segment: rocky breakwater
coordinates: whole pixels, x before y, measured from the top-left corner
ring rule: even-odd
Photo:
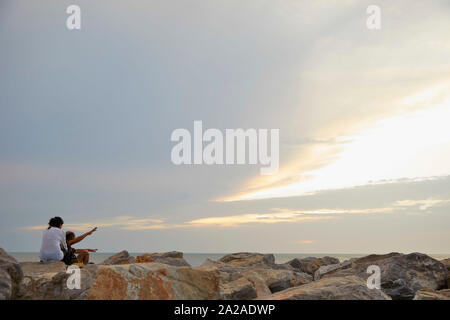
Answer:
[[[15,299],[17,296],[22,278],[23,278],[23,273],[19,263],[15,259],[9,255],[0,247],[0,300],[4,300]]]
[[[352,276],[356,276],[365,282],[370,275],[367,270],[369,266],[378,266],[380,269],[380,282],[381,290],[393,299],[400,300],[409,300],[414,298],[417,291],[425,289],[432,290],[439,290],[447,288],[448,271],[443,263],[424,254],[418,253],[404,254],[394,253],[383,255],[370,255],[362,258],[349,260],[339,264],[320,267],[315,273],[314,277],[316,281],[325,278],[335,278]]]
[[[0,254],[0,299],[43,299],[47,300],[64,299],[96,300],[151,299],[242,299],[393,299],[443,299],[448,297],[448,290],[444,292],[448,275],[448,271],[444,264],[425,255],[419,254],[403,255],[398,253],[381,256],[373,255],[340,263],[332,257],[295,259],[283,264],[277,264],[272,254],[248,253],[243,252],[226,255],[217,261],[207,260],[200,267],[192,267],[184,260],[181,252],[152,253],[140,255],[135,258],[123,251],[107,259],[100,264],[83,266],[79,271],[81,288],[68,289],[67,282],[71,274],[66,273],[66,266],[60,262],[44,263],[18,263],[1,249]],[[365,268],[372,264],[381,266],[381,290],[367,288],[366,282],[368,275]]]

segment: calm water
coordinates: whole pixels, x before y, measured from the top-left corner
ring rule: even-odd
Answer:
[[[368,254],[316,254],[312,253],[310,254],[274,254],[277,263],[283,263],[295,258],[302,258],[314,256],[315,257],[331,256],[340,260],[341,262],[348,259],[365,256]],[[217,260],[227,254],[225,253],[184,253],[185,260],[192,266],[200,266],[206,259]],[[39,253],[8,253],[20,262],[31,261],[39,262]],[[91,262],[100,263],[115,253],[91,253]],[[432,257],[439,260],[450,258],[450,254],[428,254]],[[136,256],[143,253],[130,253],[130,255]]]

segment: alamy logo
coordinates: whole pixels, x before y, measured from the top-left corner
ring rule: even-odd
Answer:
[[[174,130],[171,135],[171,141],[178,142],[172,149],[171,156],[172,161],[175,165],[188,164],[202,165],[201,164],[213,165],[253,164],[258,164],[262,165],[259,172],[263,175],[275,174],[278,170],[279,166],[279,129],[270,129],[270,155],[268,145],[269,129],[226,129],[224,134],[218,129],[210,128],[203,132],[203,126],[202,121],[194,121],[193,142],[190,132],[186,129],[182,128]]]
[[[379,266],[375,265],[371,265],[367,268],[366,273],[371,274],[368,278],[366,283],[368,288],[371,289],[381,289],[381,271]]]
[[[81,289],[81,274],[79,266],[71,265],[67,268],[66,272],[67,274],[71,274],[68,278],[66,284],[68,289],[72,290],[75,289]]]
[[[366,24],[367,28],[370,30],[380,30],[381,28],[381,9],[379,6],[375,5],[371,5],[366,9],[366,13],[370,15],[367,19]]]
[[[81,8],[77,5],[71,5],[66,9],[66,13],[71,15],[67,17],[66,24],[67,29],[72,30],[80,30],[81,28]]]

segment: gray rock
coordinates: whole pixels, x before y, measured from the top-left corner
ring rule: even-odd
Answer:
[[[324,278],[320,280],[309,283],[299,287],[296,287],[281,291],[263,298],[263,300],[390,300],[391,298],[380,290],[374,289],[369,289],[361,278],[357,276],[348,276],[346,277],[338,277]]]
[[[163,257],[156,257],[154,260],[154,262],[170,265],[174,266],[178,266],[183,267],[181,266],[190,267],[190,265],[185,259],[181,258]]]
[[[23,277],[23,273],[19,263],[11,256],[6,253],[1,247],[0,249],[0,300],[6,300],[15,299],[18,292],[20,283]]]
[[[20,284],[20,288],[16,299],[25,300],[36,300],[47,299],[48,294],[56,299],[59,297],[55,294],[48,292],[58,285],[54,285],[58,282],[56,277],[54,282],[53,279],[59,273],[65,274],[66,270],[66,266],[63,262],[57,261],[51,261],[47,262],[25,262],[20,264],[23,270],[24,276]],[[61,287],[62,283],[60,283]]]
[[[220,262],[212,265],[199,267],[204,270],[209,270],[213,272],[218,272],[220,281],[219,282],[219,287],[226,286],[230,282],[243,278],[249,281],[254,289],[257,297],[262,297],[272,293],[286,289],[291,287],[303,285],[312,281],[312,277],[306,274],[297,272],[290,270],[280,270],[263,267],[234,267]]]
[[[225,283],[220,286],[220,298],[227,300],[248,300],[253,299],[257,297],[257,293],[253,285],[250,281],[243,277],[242,277],[235,280]]]
[[[346,268],[351,267],[352,263],[355,259],[351,259],[345,261],[341,263],[327,265],[319,267],[314,273],[313,277],[315,281],[319,280],[323,276],[329,273],[331,273],[337,270],[345,269]]]
[[[352,261],[351,265],[345,268],[341,268],[327,273],[322,277],[334,277],[355,275],[366,281],[369,276],[366,269],[371,265],[375,265],[380,267],[381,275],[381,287],[383,291],[394,299],[410,300],[414,298],[416,291],[423,289],[439,290],[445,288],[448,275],[446,267],[440,262],[424,254],[418,253],[405,254],[395,253],[391,253],[386,255],[372,255]]]

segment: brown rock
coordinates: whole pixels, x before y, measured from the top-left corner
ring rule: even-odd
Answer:
[[[19,285],[23,277],[23,273],[19,264],[13,257],[9,255],[0,247],[0,300],[4,300],[15,299],[19,289]]]
[[[275,265],[275,259],[272,254],[268,254],[252,253],[242,252],[240,253],[235,253],[224,256],[218,261],[226,264],[230,266],[239,267],[261,266],[266,267],[271,267]]]
[[[380,290],[372,289],[368,289],[365,282],[360,277],[354,276],[350,276],[346,277],[339,277],[325,278],[305,285],[284,290],[263,298],[263,300],[390,300],[390,297],[388,296]]]
[[[38,285],[29,288],[35,290],[22,298],[26,299],[32,297],[49,300],[60,299],[105,300],[150,300],[185,299],[192,300],[215,299],[219,298],[219,282],[217,273],[213,271],[207,271],[184,267],[177,267],[156,263],[143,263],[141,264],[107,265],[87,265],[81,269],[81,289],[67,289],[67,280],[70,275],[63,272],[58,273],[52,277],[48,277]]]
[[[135,258],[129,255],[128,251],[124,250],[108,258],[101,263],[103,265],[115,265],[126,264],[130,264],[135,262]]]
[[[168,258],[179,259],[183,259],[183,254],[182,252],[174,251],[170,251],[172,252],[156,253],[149,253],[140,255],[136,257],[136,263],[151,262],[155,262],[153,261],[157,258]]]
[[[311,257],[300,259],[295,258],[295,259],[289,261],[285,264],[292,266],[295,270],[313,275],[317,269],[318,270],[321,266],[331,265],[340,263],[338,259],[331,257],[327,256],[321,258]]]
[[[415,296],[413,300],[450,300],[450,289],[446,289],[437,291],[435,290],[429,290],[423,289],[425,290],[421,290],[417,291]]]
[[[161,253],[143,254],[136,257],[136,263],[149,263],[154,262],[171,265],[176,266],[190,266],[184,258],[183,260],[183,253],[174,251],[170,252],[164,253]]]

